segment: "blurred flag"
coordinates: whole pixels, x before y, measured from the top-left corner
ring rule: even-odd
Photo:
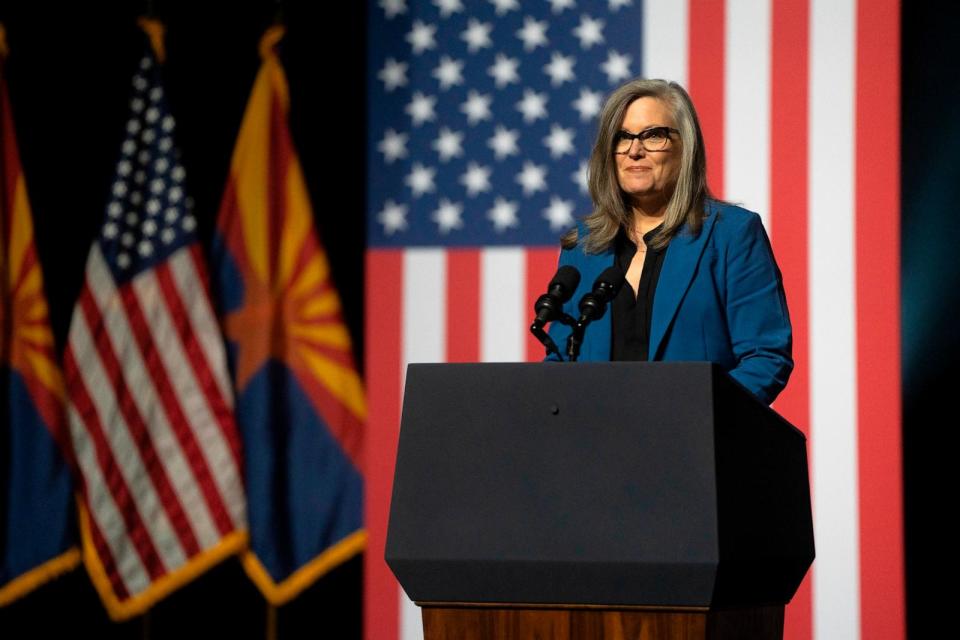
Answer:
[[[284,31],[277,25],[266,32],[260,43],[262,62],[243,119],[218,220],[214,259],[219,277],[223,327],[227,337],[237,400],[237,414],[244,443],[251,551],[243,557],[245,569],[269,601],[276,605],[290,600],[320,576],[363,549],[361,452],[363,424],[366,418],[364,391],[353,362],[351,344],[324,252],[313,227],[313,215],[301,169],[288,127],[289,94],[286,79],[275,49]],[[352,215],[334,207],[332,215]]]
[[[141,23],[150,38],[132,80],[129,120],[103,222],[89,252],[82,291],[74,309],[64,361],[73,456],[79,470],[82,496],[81,529],[87,569],[112,618],[122,619],[141,613],[156,601],[246,544],[246,511],[241,472],[241,453],[222,339],[209,298],[207,269],[195,232],[196,223],[174,139],[174,124],[161,82],[162,26],[146,19]]]
[[[814,2],[807,0],[609,0],[605,2],[488,0],[383,0],[370,7],[368,22],[368,166],[367,345],[367,374],[370,408],[366,520],[370,536],[365,579],[365,634],[375,640],[412,639],[420,636],[420,614],[401,593],[382,558],[406,362],[539,360],[543,350],[526,335],[533,303],[555,269],[559,234],[592,210],[584,188],[584,168],[595,137],[595,122],[603,100],[616,85],[639,75],[677,80],[690,90],[705,130],[710,184],[717,194],[759,212],[767,225],[785,280],[795,331],[795,373],[775,407],[809,436],[818,560],[787,611],[786,638],[902,638],[905,634],[900,449],[898,206],[899,5],[893,0]]]
[[[57,439],[65,437],[63,380],[57,361],[37,251],[34,242],[32,220],[23,173],[20,165],[6,84],[4,61],[6,50],[3,28],[0,24],[0,606],[6,605],[52,578],[79,565],[80,553],[75,547],[76,528],[69,470],[58,449]]]

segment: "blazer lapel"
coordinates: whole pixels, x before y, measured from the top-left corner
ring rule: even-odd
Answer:
[[[654,299],[649,346],[649,360],[659,360],[666,333],[691,283],[717,215],[716,210],[711,208],[710,213],[705,219],[700,233],[695,237],[684,227],[671,241],[665,256]]]

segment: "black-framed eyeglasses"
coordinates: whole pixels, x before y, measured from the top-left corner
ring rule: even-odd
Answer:
[[[652,127],[635,134],[622,129],[616,134],[614,144],[614,153],[619,154],[628,153],[635,139],[639,141],[643,149],[649,152],[663,151],[669,148],[672,142],[671,133],[680,134],[679,130],[670,127],[663,126],[659,127]]]

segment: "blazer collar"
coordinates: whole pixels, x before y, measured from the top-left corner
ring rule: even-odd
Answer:
[[[684,297],[689,288],[717,216],[716,208],[708,202],[708,214],[704,220],[701,232],[695,236],[684,226],[672,239],[665,256],[655,295],[651,323],[649,360],[660,360],[662,343]]]

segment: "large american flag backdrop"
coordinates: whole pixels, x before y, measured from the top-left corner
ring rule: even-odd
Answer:
[[[786,638],[902,638],[905,634],[900,428],[899,301],[899,4],[894,0],[673,0],[416,2],[381,0],[370,4],[368,30],[368,218],[366,363],[369,391],[368,488],[366,510],[369,539],[365,587],[366,637],[384,640],[420,638],[420,613],[405,597],[382,560],[405,369],[408,362],[538,360],[543,352],[526,334],[534,300],[555,270],[559,234],[590,209],[582,178],[601,101],[618,83],[635,76],[672,78],[688,88],[699,112],[707,143],[709,181],[715,194],[761,213],[783,274],[794,327],[796,370],[774,408],[807,434],[818,558],[787,611]]]

